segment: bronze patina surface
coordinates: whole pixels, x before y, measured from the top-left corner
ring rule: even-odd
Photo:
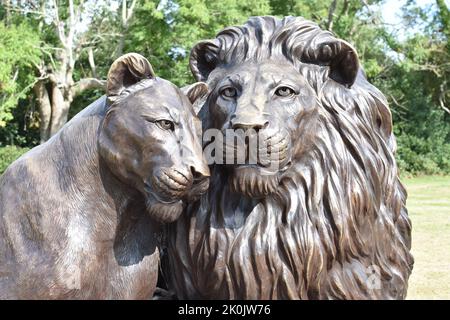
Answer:
[[[189,205],[186,212],[168,230],[168,264],[164,269],[172,289],[180,299],[401,299],[406,296],[407,283],[413,264],[411,252],[411,225],[405,206],[406,192],[399,180],[395,158],[396,142],[392,130],[392,118],[385,96],[366,80],[355,49],[348,43],[321,29],[314,23],[299,17],[252,17],[244,25],[223,29],[214,39],[200,42],[191,50],[190,67],[197,80],[207,82],[210,92],[198,105],[204,129],[265,131],[263,138],[268,142],[269,163],[217,164],[211,165],[211,182],[209,190],[200,200]]]
[[[151,66],[145,58],[137,54],[127,54],[115,61],[108,74],[107,94],[86,108],[63,127],[61,131],[47,142],[31,150],[12,164],[0,178],[0,299],[149,299],[155,290],[158,275],[159,249],[162,228],[161,222],[172,222],[180,216],[186,201],[194,199],[208,188],[209,169],[203,157],[199,135],[201,127],[190,102],[206,91],[205,83],[195,84],[186,89],[187,97],[171,83],[155,76]]]

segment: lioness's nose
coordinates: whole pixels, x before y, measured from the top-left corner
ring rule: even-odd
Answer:
[[[209,168],[205,158],[204,158],[201,144],[201,140],[194,135],[190,135],[192,136],[188,139],[184,139],[182,145],[182,161],[186,169],[190,171],[189,173],[192,175],[193,181],[195,183],[207,178],[210,176]]]
[[[205,161],[201,161],[201,163],[194,164],[190,166],[191,174],[192,172],[193,180],[194,184],[199,182],[209,177],[210,173],[209,168]]]

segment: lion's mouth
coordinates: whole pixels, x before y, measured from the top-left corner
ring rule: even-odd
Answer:
[[[244,131],[239,129],[237,130],[226,129],[223,133],[226,136],[223,140],[222,156],[223,158],[222,163],[229,166],[238,167],[256,167],[268,172],[274,173],[284,169],[289,166],[290,158],[290,143],[289,134],[284,130],[272,130],[266,129],[255,132],[251,130]],[[216,151],[221,150],[220,147],[216,147]]]
[[[236,192],[252,198],[262,198],[267,196],[273,193],[277,190],[279,183],[279,174],[263,174],[259,168],[254,166],[239,166],[234,168],[233,172],[230,178],[231,189]]]
[[[284,172],[291,168],[290,141],[287,134],[277,130],[271,133],[267,132],[262,134],[258,133],[258,145],[254,145],[245,143],[245,161],[238,161],[238,152],[237,145],[230,144],[226,145],[227,160],[230,160],[230,149],[233,153],[234,162],[225,161],[225,163],[231,170],[232,174],[230,177],[231,189],[246,196],[254,198],[263,198],[277,191],[280,180]]]
[[[291,160],[286,160],[281,168],[276,167],[274,168],[269,168],[265,166],[251,165],[238,165],[231,167],[231,173],[230,178],[231,190],[253,198],[263,198],[277,191],[279,184],[285,173],[287,171],[291,168],[292,164]]]

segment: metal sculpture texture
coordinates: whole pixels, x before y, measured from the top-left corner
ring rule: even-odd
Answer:
[[[198,42],[191,52],[190,67],[197,80],[207,82],[210,90],[206,98],[200,100],[200,116],[204,130],[214,128],[222,131],[250,129],[266,142],[270,163],[214,164],[211,168],[211,187],[201,200],[188,206],[186,214],[169,227],[167,277],[178,298],[241,299],[400,299],[405,297],[413,262],[410,252],[411,226],[405,206],[406,192],[399,180],[395,157],[396,143],[393,135],[391,114],[384,95],[366,80],[354,48],[311,22],[300,17],[254,17],[242,26],[225,28],[212,40]]]
[[[0,298],[51,299],[63,299],[150,298],[155,290],[158,275],[159,245],[162,227],[160,222],[172,222],[180,216],[186,199],[197,197],[208,188],[209,169],[203,158],[199,136],[200,124],[187,97],[171,83],[155,76],[151,66],[145,58],[137,54],[127,54],[115,61],[108,74],[107,94],[85,109],[64,126],[60,132],[46,143],[35,148],[13,163],[0,179]],[[205,84],[201,83],[187,87],[187,94],[193,101],[206,90]]]

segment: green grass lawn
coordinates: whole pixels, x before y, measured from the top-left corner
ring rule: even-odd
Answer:
[[[415,260],[414,268],[409,281],[408,299],[450,299],[450,177],[434,177],[429,176],[409,179],[401,179],[406,186],[408,193],[407,206],[412,223],[412,250]]]

